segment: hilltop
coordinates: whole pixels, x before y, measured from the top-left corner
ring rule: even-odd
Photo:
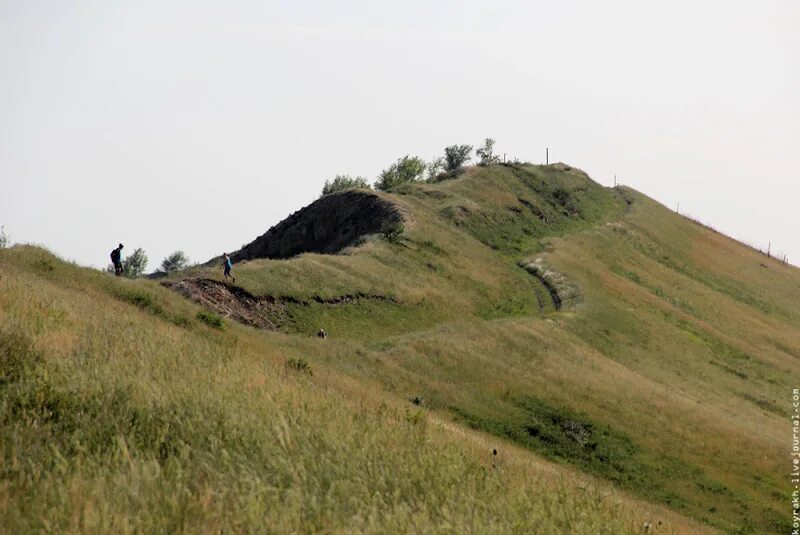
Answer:
[[[39,517],[65,529],[255,529],[267,517],[275,530],[451,531],[623,533],[639,531],[643,521],[662,521],[660,529],[678,531],[774,532],[788,529],[785,424],[800,351],[800,272],[678,215],[630,188],[604,188],[578,169],[565,165],[498,165],[468,168],[458,177],[431,184],[403,184],[386,193],[358,190],[330,194],[302,209],[233,254],[237,285],[221,284],[215,260],[156,282],[119,280],[61,262],[43,250],[21,247],[0,251],[0,347],[5,526],[36,528]],[[382,238],[382,229],[403,224],[400,237]],[[314,336],[321,327],[331,335],[325,341]]]

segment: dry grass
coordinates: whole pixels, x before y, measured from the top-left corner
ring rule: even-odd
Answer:
[[[107,384],[130,393],[130,410],[156,414],[165,407],[214,412],[260,444],[258,448],[234,441],[219,449],[200,440],[188,440],[193,457],[174,461],[184,471],[144,482],[154,502],[135,501],[142,492],[104,486],[117,479],[130,483],[132,466],[166,466],[149,447],[113,446],[102,456],[62,455],[73,474],[57,484],[55,454],[39,451],[34,431],[7,424],[14,448],[26,449],[53,489],[39,509],[28,503],[40,489],[28,480],[9,477],[3,495],[9,526],[33,526],[42,517],[63,527],[82,501],[67,492],[77,472],[82,495],[91,497],[93,519],[124,519],[132,529],[163,526],[199,531],[220,528],[272,530],[596,533],[636,532],[646,519],[663,520],[666,532],[697,533],[710,526],[737,533],[776,532],[786,528],[785,426],[790,388],[800,382],[794,363],[800,355],[800,275],[795,268],[768,262],[754,251],[679,217],[634,191],[600,189],[579,172],[532,166],[470,170],[464,177],[436,185],[406,186],[396,193],[413,219],[399,245],[373,239],[341,256],[305,255],[286,261],[254,261],[236,266],[237,281],[253,293],[309,298],[359,293],[389,295],[400,304],[391,307],[325,306],[291,309],[292,321],[281,333],[266,333],[230,324],[221,333],[196,320],[197,308],[152,283],[122,281],[67,266],[32,248],[0,253],[0,316],[11,331],[24,333],[45,356],[47,375],[88,394]],[[584,300],[571,311],[555,312],[543,285],[517,266],[520,260],[541,256],[579,288]],[[577,425],[591,437],[588,443],[574,441],[568,430]],[[309,363],[313,375],[286,366],[287,358]],[[210,430],[200,426],[197,435],[229,436],[231,429]],[[321,326],[332,335],[324,341],[308,336]],[[100,531],[96,520],[75,531]],[[286,448],[287,429],[299,437]],[[184,495],[180,506],[160,506]],[[92,466],[87,477],[73,466]],[[147,525],[142,514],[156,512]],[[499,460],[487,453],[498,446]]]
[[[287,336],[266,334],[232,324],[223,333],[195,319],[197,308],[149,281],[126,281],[66,264],[37,248],[0,250],[0,500],[0,531],[79,533],[178,532],[352,532],[635,533],[645,519],[662,520],[665,532],[697,533],[698,526],[674,514],[613,491],[605,485],[534,458],[531,454],[503,444],[497,460],[488,452],[498,441],[426,414],[386,394],[369,380],[352,380],[312,360],[313,376],[285,367]],[[130,304],[130,294],[150,296],[151,301]]]

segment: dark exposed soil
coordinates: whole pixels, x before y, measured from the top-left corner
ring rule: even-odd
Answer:
[[[270,330],[276,330],[288,320],[285,302],[273,297],[256,297],[243,289],[210,279],[187,279],[177,281],[163,281],[162,285],[175,291],[208,309],[220,315],[248,325]]]
[[[393,298],[387,296],[360,294],[345,295],[328,298],[314,296],[307,300],[302,300],[287,296],[255,296],[242,288],[211,279],[186,279],[175,281],[162,281],[162,285],[175,291],[219,315],[247,325],[269,330],[277,330],[288,323],[290,318],[286,305],[309,306],[313,303],[333,306],[346,304],[361,300],[386,301],[394,302]]]
[[[403,217],[395,204],[374,192],[362,190],[350,190],[325,196],[298,211],[270,229],[262,236],[230,255],[234,262],[259,258],[284,259],[306,252],[332,254],[358,242],[363,236],[379,232],[386,223],[403,222]]]

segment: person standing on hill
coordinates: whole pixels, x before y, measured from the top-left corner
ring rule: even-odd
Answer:
[[[229,277],[233,280],[233,283],[235,283],[235,277],[231,273],[232,266],[232,262],[230,258],[227,253],[223,253],[223,273],[226,281],[226,283]]]
[[[118,247],[111,251],[111,259],[114,266],[114,271],[116,276],[121,276],[124,272],[121,257],[121,252],[123,248],[123,244],[121,242]]]

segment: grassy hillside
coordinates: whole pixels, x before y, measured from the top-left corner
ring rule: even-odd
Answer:
[[[243,327],[218,318],[153,282],[123,280],[65,263],[39,248],[17,247],[0,253],[0,532],[115,533],[144,532],[352,532],[635,533],[644,521],[662,522],[664,529],[691,534],[698,526],[664,509],[631,499],[599,482],[539,460],[524,451],[462,428],[381,391],[371,380],[354,381],[323,365],[317,357],[323,344]],[[301,355],[292,347],[301,340],[308,345]]]
[[[549,166],[497,166],[471,169],[455,181],[398,187],[391,196],[411,215],[405,239],[397,245],[374,239],[342,256],[305,255],[286,261],[260,260],[237,265],[242,286],[259,295],[333,296],[357,292],[392,296],[392,303],[355,302],[345,306],[301,305],[291,310],[283,331],[309,336],[322,326],[333,335],[325,347],[308,346],[304,337],[290,337],[286,348],[352,375],[378,381],[387,390],[466,425],[503,437],[539,454],[613,482],[616,486],[728,531],[774,531],[786,528],[785,504],[788,490],[781,464],[786,448],[782,418],[787,415],[789,388],[799,380],[791,365],[800,352],[796,303],[800,294],[800,273],[723,236],[680,217],[633,190],[602,188],[580,171],[560,164]],[[545,282],[550,278],[573,298],[557,312]],[[533,276],[521,267],[538,261],[542,277]]]
[[[267,303],[276,332],[255,329],[218,318],[152,281],[122,281],[64,264],[36,248],[0,251],[2,342],[3,469],[7,483],[0,498],[8,526],[41,526],[40,517],[59,526],[102,526],[255,529],[266,518],[274,530],[610,533],[635,532],[646,519],[661,519],[664,531],[700,532],[707,527],[734,533],[780,532],[787,529],[786,425],[791,387],[800,379],[792,365],[800,355],[800,272],[674,214],[634,190],[600,187],[580,171],[560,164],[548,166],[498,166],[468,169],[462,176],[435,184],[404,185],[384,196],[406,214],[406,234],[395,244],[373,236],[337,255],[304,254],[288,260],[251,260],[234,266],[240,292]],[[176,274],[171,279],[220,277],[212,267]],[[331,335],[326,341],[313,336],[320,327]]]

